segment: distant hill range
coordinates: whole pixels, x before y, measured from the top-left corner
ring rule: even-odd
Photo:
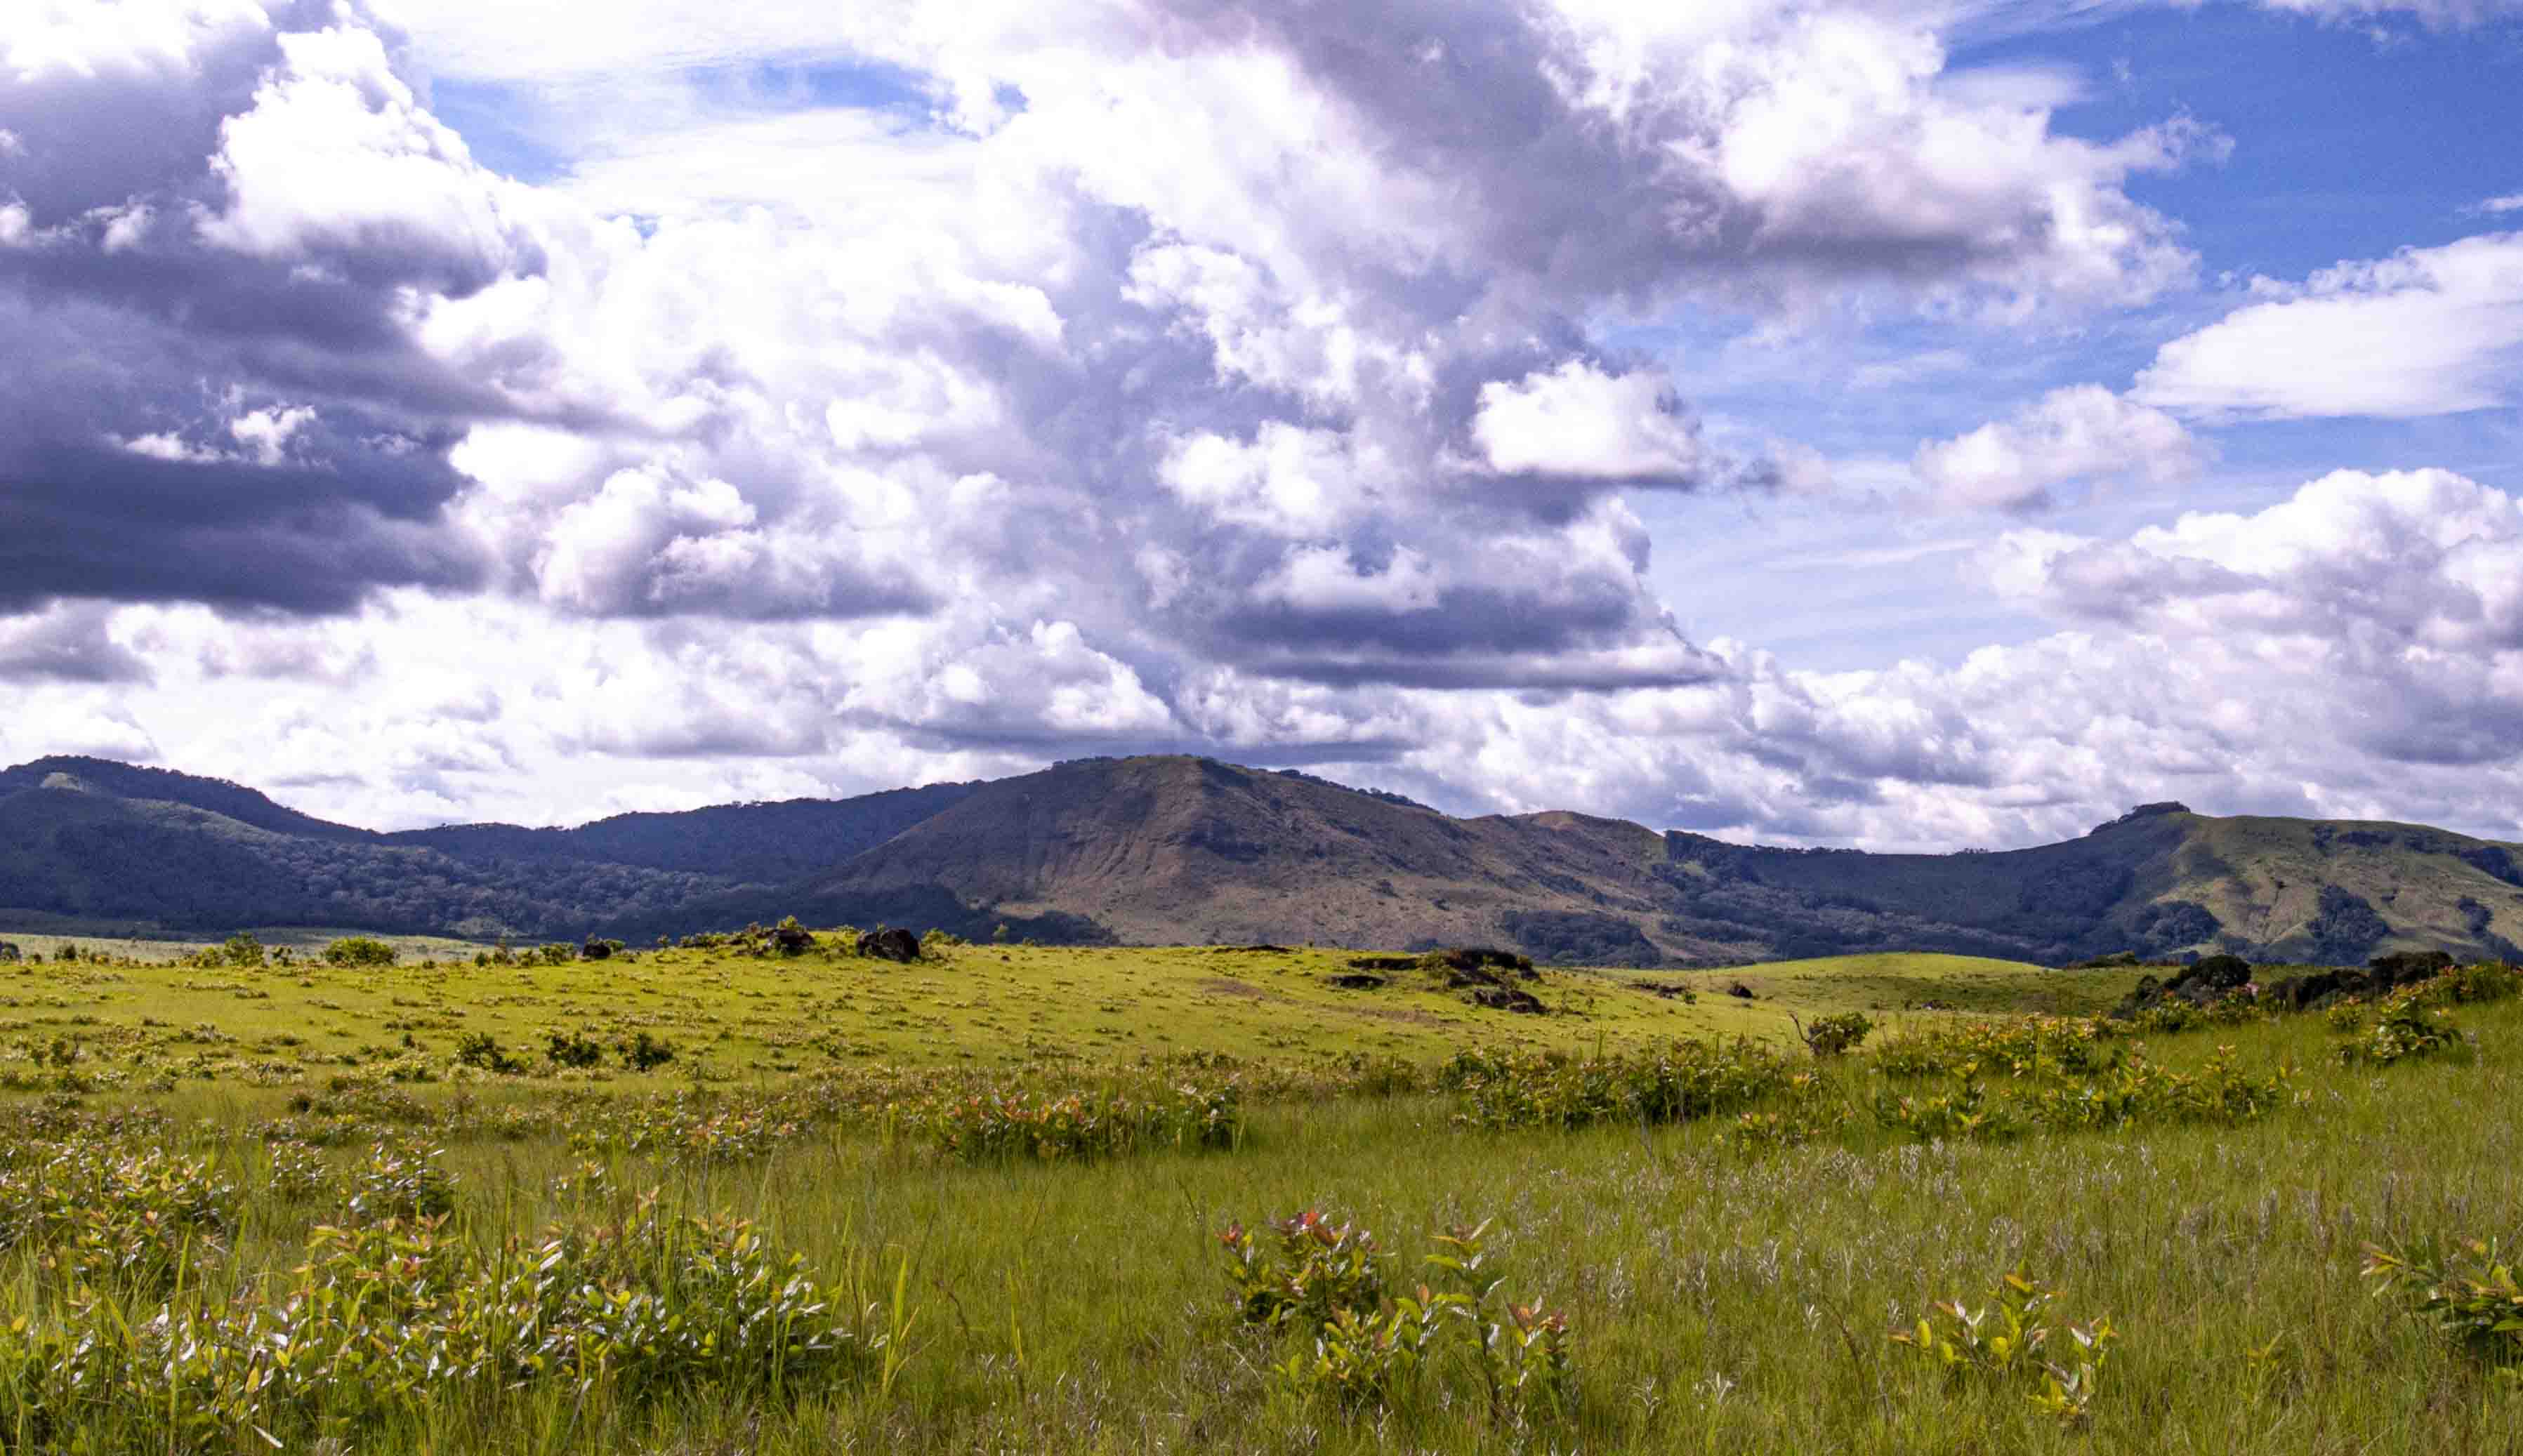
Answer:
[[[1317,942],[1403,949],[1464,943],[1510,944],[1542,959],[1589,963],[1692,965],[1898,949],[1943,951],[2058,963],[2129,949],[2151,958],[2231,951],[2253,960],[2346,964],[2402,949],[2523,961],[2523,848],[2409,824],[2198,815],[2177,804],[2145,805],[2076,840],[2017,851],[1898,856],[1756,847],[1567,812],[1457,819],[1391,794],[1354,790],[1317,777],[1182,757],[1081,760],[1020,777],[865,795],[619,816],[566,830],[480,823],[384,834],[309,818],[236,783],[91,759],[55,757],[0,772],[0,922],[61,916],[177,933],[290,924],[529,939],[672,934],[797,915],[811,924],[889,923],[1071,942]]]

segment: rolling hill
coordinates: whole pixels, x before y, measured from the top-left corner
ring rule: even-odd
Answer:
[[[1078,760],[1020,777],[860,796],[618,817],[564,830],[479,823],[385,834],[309,818],[241,785],[88,759],[48,759],[0,773],[0,916],[37,915],[196,930],[281,923],[545,938],[605,933],[640,939],[795,914],[813,923],[892,923],[1082,943],[1311,942],[1403,949],[1474,942],[1510,944],[1546,960],[1601,964],[1702,964],[1923,950],[2054,964],[2125,949],[2160,958],[2229,950],[2259,960],[2350,964],[2397,949],[2523,960],[2523,849],[2417,825],[2198,815],[2177,804],[2149,805],[2068,842],[1996,853],[1887,855],[1750,846],[1567,812],[1463,818],[1314,777],[1183,757]]]
[[[84,758],[53,758],[0,771],[0,918],[11,914],[177,931],[296,924],[488,937],[574,938],[634,922],[682,923],[686,908],[749,887],[768,890],[863,852],[958,798],[972,786],[947,784],[842,799],[716,806],[685,813],[621,815],[566,830],[478,823],[387,834],[334,823],[286,809],[256,790],[226,781]]]
[[[2229,949],[2256,959],[2351,964],[2392,949],[2445,949],[2463,956],[2509,956],[2523,929],[2523,865],[2513,848],[2421,826],[2199,816],[2176,804],[2148,805],[2074,841],[2002,853],[1889,855],[1754,847],[1568,813],[1456,819],[1301,778],[1183,757],[1083,761],[983,786],[945,812],[805,886],[795,901],[828,919],[869,907],[922,907],[927,922],[951,923],[953,909],[1080,916],[1122,941],[1301,941],[1403,947],[1501,940],[1543,958],[1595,963],[1699,964],[1919,949],[2056,963],[2127,949],[2157,957]]]

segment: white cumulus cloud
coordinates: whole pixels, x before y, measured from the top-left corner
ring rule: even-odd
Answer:
[[[1957,438],[1922,444],[1914,458],[1913,471],[1931,488],[1936,504],[1952,508],[2019,511],[2050,504],[2053,488],[2074,481],[2131,476],[2161,483],[2185,477],[2202,464],[2203,447],[2179,422],[2162,411],[2131,402],[2097,385],[2053,390],[2007,421],[1989,423]]]
[[[2405,418],[2455,413],[2512,403],[2523,352],[2523,233],[2473,236],[2443,247],[2405,250],[2386,259],[2341,263],[2294,287],[2270,286],[2277,297],[2237,309],[2218,322],[2164,346],[2130,393],[2140,402],[2201,419],[2363,416]]]

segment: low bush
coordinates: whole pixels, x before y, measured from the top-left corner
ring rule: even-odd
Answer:
[[[284,1140],[268,1144],[264,1190],[277,1199],[298,1202],[327,1198],[338,1193],[340,1178],[319,1149],[303,1142]]]
[[[1218,1236],[1229,1259],[1228,1281],[1240,1323],[1284,1335],[1294,1332],[1297,1346],[1271,1368],[1283,1386],[1302,1397],[1329,1396],[1348,1409],[1384,1409],[1422,1385],[1467,1369],[1477,1381],[1493,1421],[1517,1431],[1565,1420],[1573,1411],[1576,1368],[1565,1316],[1502,1298],[1483,1245],[1489,1225],[1452,1229],[1435,1239],[1438,1248],[1422,1261],[1428,1280],[1400,1293],[1389,1288],[1389,1259],[1364,1228],[1309,1211],[1268,1223],[1269,1240],[1234,1224]]]
[[[651,1071],[674,1060],[677,1053],[671,1044],[643,1029],[635,1032],[618,1045],[617,1052],[622,1065],[629,1070],[641,1073]]]
[[[2497,1371],[2499,1378],[2523,1389],[2523,1287],[2496,1240],[2471,1240],[2448,1248],[2435,1240],[2392,1249],[2368,1244],[2362,1273],[2376,1283],[2376,1294],[2396,1296],[2406,1308],[2466,1354]]]
[[[1873,1021],[1861,1012],[1852,1011],[1818,1017],[1809,1027],[1791,1015],[1801,1037],[1811,1052],[1819,1058],[1842,1056],[1854,1050],[1863,1043],[1874,1028]]]
[[[2373,1024],[2354,1034],[2335,1049],[2342,1063],[2352,1067],[2380,1067],[2405,1060],[2440,1057],[2468,1049],[2461,1033],[2451,1024],[2448,1010],[2432,1009],[2420,1001],[2396,996],[2385,1003]]]
[[[2004,1021],[1974,1021],[1894,1035],[1879,1043],[1869,1058],[1877,1070],[1890,1077],[1953,1076],[1968,1079],[1982,1075],[2020,1076],[2045,1071],[2055,1074],[2089,1074],[2111,1067],[2123,1057],[2127,1025],[2100,1017],[2062,1017],[2034,1015]]]
[[[2079,1324],[2050,1324],[2050,1311],[2061,1295],[2042,1288],[2019,1270],[2001,1277],[1987,1303],[1975,1309],[1958,1298],[1933,1304],[1915,1324],[1891,1331],[1891,1342],[1914,1351],[1950,1382],[2024,1388],[2025,1397],[2070,1426],[2083,1426],[2089,1421],[2097,1384],[2119,1335],[2107,1318]]]
[[[326,946],[321,957],[328,965],[350,967],[394,965],[398,959],[396,951],[384,941],[370,937],[357,936],[336,939]]]
[[[307,1259],[283,1285],[207,1305],[166,1306],[137,1318],[90,1296],[0,1328],[0,1420],[30,1448],[198,1452],[295,1447],[300,1439],[348,1450],[358,1435],[454,1397],[488,1398],[547,1383],[584,1397],[597,1388],[626,1399],[718,1391],[760,1399],[872,1373],[885,1363],[890,1336],[861,1337],[842,1314],[854,1301],[769,1247],[748,1222],[723,1217],[668,1217],[650,1194],[627,1222],[556,1228],[489,1255],[451,1234],[440,1216],[313,1231]]]
[[[601,1064],[604,1050],[602,1044],[592,1037],[560,1030],[547,1032],[546,1057],[554,1066],[568,1068],[590,1068]]]
[[[982,1093],[935,1100],[912,1108],[909,1121],[926,1132],[939,1151],[971,1161],[1021,1155],[1048,1159],[1112,1155],[1149,1148],[1222,1149],[1234,1147],[1244,1128],[1239,1086],[1233,1080],[1208,1087],[1184,1085],[1163,1094],[1137,1098],[1118,1093],[1050,1095],[1025,1091]]]
[[[364,1160],[352,1171],[347,1212],[352,1221],[363,1224],[395,1219],[426,1219],[442,1217],[453,1211],[456,1200],[454,1178],[438,1161],[442,1150],[412,1146],[398,1147],[380,1144],[372,1148]]]
[[[460,1037],[456,1044],[455,1058],[460,1064],[499,1074],[513,1075],[527,1070],[525,1060],[506,1052],[489,1032],[474,1032]]]
[[[2293,1072],[2285,1066],[2257,1076],[2235,1065],[2230,1049],[2221,1048],[2195,1072],[2181,1072],[2136,1056],[2123,1056],[2098,1076],[2062,1075],[2054,1061],[2042,1057],[2026,1071],[1993,1086],[1975,1077],[1940,1095],[1902,1095],[1887,1087],[1877,1092],[1873,1109],[1880,1126],[1921,1142],[1969,1139],[1991,1140],[2019,1136],[2032,1130],[2082,1131],[2172,1124],[2235,1125],[2259,1119],[2294,1104]]]
[[[1643,1052],[1576,1057],[1555,1053],[1460,1053],[1446,1068],[1442,1079],[1461,1092],[1460,1123],[1481,1128],[1540,1126],[1571,1129],[1608,1121],[1661,1124],[1690,1121],[1737,1110],[1786,1088],[1796,1074],[1792,1063],[1775,1048],[1740,1037],[1734,1041],[1679,1039]]]
[[[207,1160],[86,1138],[68,1143],[31,1145],[10,1150],[11,1165],[0,1169],[0,1248],[31,1247],[40,1271],[75,1282],[107,1281],[123,1288],[158,1292],[177,1282],[182,1272],[223,1251],[239,1225],[241,1191],[214,1172]]]

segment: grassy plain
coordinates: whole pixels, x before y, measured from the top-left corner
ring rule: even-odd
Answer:
[[[862,1120],[812,1126],[736,1159],[689,1160],[473,1121],[397,1131],[439,1143],[458,1193],[453,1231],[483,1248],[556,1221],[618,1225],[651,1185],[675,1207],[738,1211],[838,1287],[862,1330],[893,1332],[899,1369],[764,1394],[691,1386],[638,1400],[603,1387],[448,1399],[326,1449],[370,1452],[1246,1451],[1378,1450],[2494,1452],[2523,1450],[2523,1398],[2364,1288],[2356,1271],[2365,1240],[2523,1233],[2523,1002],[2462,1008],[2475,1047],[2455,1057],[2352,1071],[2317,1015],[2145,1038],[2143,1055],[2191,1075],[2220,1056],[2247,1077],[2291,1071],[2289,1104],[2250,1122],[1918,1143],[1870,1112],[1889,1079],[1863,1055],[1821,1064],[1797,1106],[1825,1110],[1812,1142],[1764,1151],[1732,1135],[1734,1119],[1495,1132],[1460,1125],[1461,1099],[1438,1089],[1255,1102],[1233,1150],[963,1163]],[[1746,1032],[1785,1044],[1788,1015],[1870,1009],[1915,1032],[2016,1007],[2072,1010],[2117,998],[2127,977],[1907,956],[1643,977],[1690,987],[1697,1004],[1635,989],[1630,974],[1552,972],[1537,988],[1558,1014],[1518,1017],[1416,986],[1339,990],[1345,953],[1189,950],[1108,953],[965,947],[935,965],[746,961],[699,953],[560,966],[236,971],[71,964],[0,968],[7,1065],[37,1074],[65,1038],[94,1052],[68,1066],[97,1074],[134,1054],[221,1057],[161,1092],[149,1078],[98,1081],[77,1115],[163,1109],[164,1138],[252,1192],[226,1249],[169,1295],[122,1295],[135,1327],[165,1303],[210,1305],[303,1263],[312,1229],[342,1216],[323,1198],[267,1194],[266,1119],[340,1079],[362,1104],[358,1045],[409,1063],[401,1034],[443,1049],[461,1028],[525,1047],[544,1027],[652,1028],[708,1054],[601,1090],[683,1087],[695,1060],[766,1087],[898,1057],[1037,1079],[1099,1058],[1204,1050],[1289,1060],[1386,1051],[1426,1063],[1462,1045],[1640,1046],[1664,1035]],[[1492,1251],[1509,1295],[1565,1313],[1576,1357],[1576,1397],[1565,1419],[1518,1430],[1493,1419],[1457,1370],[1436,1371],[1383,1410],[1296,1395],[1271,1371],[1297,1345],[1236,1324],[1215,1231],[1312,1206],[1359,1220],[1407,1270],[1446,1226],[1493,1220]],[[2084,1425],[2060,1422],[2012,1386],[1949,1381],[1885,1338],[1941,1297],[1982,1302],[1999,1274],[2019,1266],[2061,1290],[2069,1318],[2109,1317],[2123,1335]],[[24,1240],[0,1256],[0,1320],[65,1308],[52,1248]],[[410,1091],[535,1108],[561,1092],[550,1078],[459,1076]],[[158,1044],[198,1020],[238,1041]],[[199,1449],[269,1449],[247,1430]],[[1951,1076],[1900,1086],[1921,1096],[1961,1085]],[[96,1449],[124,1449],[101,1411]]]
[[[47,916],[11,923],[21,928],[0,928],[0,943],[16,944],[25,954],[50,958],[65,944],[111,959],[157,964],[178,962],[215,942],[162,935],[128,922]],[[371,936],[393,947],[404,960],[469,958],[487,944],[443,936],[379,934],[367,931],[305,926],[255,927],[247,931],[269,949],[287,948],[299,956],[319,953],[327,944],[345,936]]]
[[[339,1067],[404,1054],[403,1037],[443,1052],[459,1035],[489,1035],[504,1046],[535,1050],[551,1030],[606,1036],[646,1028],[713,1077],[772,1076],[853,1063],[992,1065],[1064,1056],[1102,1059],[1195,1052],[1301,1059],[1367,1054],[1435,1060],[1463,1046],[1623,1047],[1675,1036],[1791,1037],[1791,1017],[1859,1010],[1894,1023],[1959,1012],[2099,1010],[2127,991],[2133,972],[2058,972],[2017,963],[1936,955],[1873,955],[1687,973],[1547,968],[1526,986],[1550,1010],[1539,1016],[1482,1008],[1420,972],[1385,972],[1381,988],[1343,989],[1355,953],[1322,949],[945,947],[910,966],[838,953],[768,960],[700,949],[638,953],[635,959],[527,965],[473,965],[474,945],[412,943],[396,968],[331,966],[306,958],[319,943],[301,943],[296,964],[243,974],[153,957],[136,964],[0,964],[0,1032],[84,1027],[148,1041],[207,1026],[233,1040],[232,1056]],[[3,938],[50,955],[56,939],[10,935]],[[119,943],[70,940],[119,955]]]

